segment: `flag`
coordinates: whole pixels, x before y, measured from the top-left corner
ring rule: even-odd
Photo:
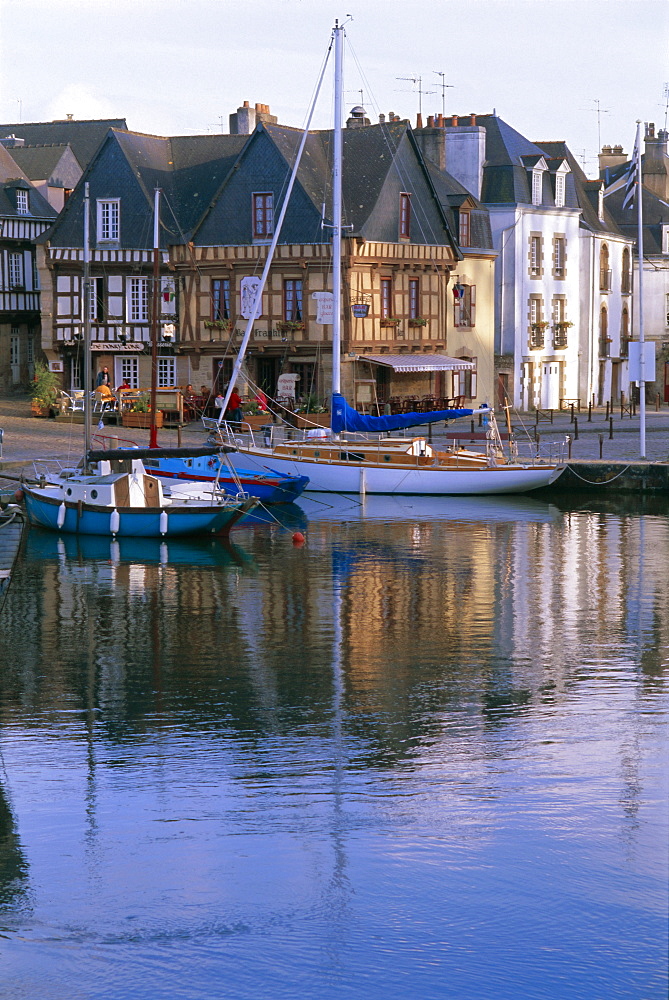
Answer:
[[[639,130],[637,130],[637,134],[631,161],[627,173],[625,191],[622,203],[622,209],[632,208],[634,203],[634,193],[639,171]]]

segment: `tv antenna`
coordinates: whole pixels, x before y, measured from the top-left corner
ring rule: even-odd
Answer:
[[[445,73],[440,71],[434,71],[436,75],[440,75],[441,81],[438,85],[442,92],[442,117],[445,118],[445,90],[448,88],[454,88],[455,85],[450,85],[445,83]]]
[[[603,114],[610,113],[609,109],[601,109],[599,99],[592,99],[596,106],[598,129],[598,140],[597,153],[599,154],[601,151],[601,115]]]
[[[663,95],[665,100],[665,115],[664,126],[665,132],[667,129],[667,121],[669,109],[669,82],[665,82],[664,85]]]
[[[422,89],[422,76],[417,77],[403,78],[395,78],[398,80],[402,80],[413,83],[415,88],[417,84],[419,100],[418,114],[422,116],[422,96],[433,93],[432,91],[427,91]]]

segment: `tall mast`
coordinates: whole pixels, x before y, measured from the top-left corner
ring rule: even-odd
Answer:
[[[92,389],[91,366],[90,280],[90,199],[89,184],[87,181],[84,188],[83,253],[83,286],[82,290],[84,339],[83,344],[83,380],[84,402],[84,471],[88,472],[88,454],[91,448],[91,395]]]
[[[645,360],[644,312],[643,303],[643,225],[642,202],[643,193],[641,163],[641,122],[637,120],[637,130],[635,147],[637,151],[637,176],[636,180],[638,240],[637,250],[638,264],[638,303],[640,356],[639,381],[640,442],[640,459],[646,459],[646,383]]]
[[[343,66],[343,40],[344,28],[336,20],[333,32],[335,44],[334,85],[334,153],[333,176],[333,241],[332,245],[333,265],[333,319],[332,342],[332,390],[333,394],[341,391],[341,244],[342,200],[342,171],[343,149],[342,122]]]
[[[158,321],[160,300],[159,293],[160,254],[159,233],[159,225],[160,189],[156,188],[154,194],[154,226],[152,304],[151,321],[151,381],[150,404],[150,433],[149,448],[158,448],[157,436],[156,415],[157,362]]]

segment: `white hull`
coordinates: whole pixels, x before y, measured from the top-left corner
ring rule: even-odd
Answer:
[[[233,466],[257,468],[260,472],[270,470],[309,477],[309,492],[399,495],[494,495],[523,493],[549,485],[560,475],[561,467],[512,465],[471,469],[454,469],[445,467],[417,468],[395,467],[371,462],[322,462],[301,458],[292,458],[276,454],[270,449],[256,448],[241,449],[227,457]]]

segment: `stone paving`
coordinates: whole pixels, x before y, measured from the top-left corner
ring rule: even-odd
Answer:
[[[514,431],[521,442],[539,434],[542,449],[564,443],[567,435],[571,437],[571,461],[591,461],[595,460],[632,462],[640,459],[639,416],[631,418],[627,414],[621,418],[619,411],[613,415],[613,438],[609,438],[610,426],[604,409],[596,409],[589,423],[587,411],[576,414],[577,428],[571,423],[569,412],[554,413],[553,424],[541,419],[537,426],[534,414],[515,415],[513,421]],[[55,459],[67,463],[80,461],[83,444],[83,424],[32,417],[29,398],[16,396],[0,399],[0,428],[3,432],[0,468],[16,476],[22,471],[31,474],[33,461]],[[649,462],[669,462],[669,407],[665,404],[658,412],[654,406],[648,408],[646,422],[646,457]],[[180,434],[174,427],[158,431],[159,445],[176,446],[180,435],[182,445],[204,443],[205,433],[199,423],[190,423],[183,427]],[[148,430],[108,426],[101,432],[94,423],[91,432],[117,436],[141,445],[148,445]],[[436,446],[442,445],[456,431],[470,433],[472,418],[463,418],[462,422],[450,421],[447,429],[441,424],[433,426],[432,439]],[[474,439],[471,447],[482,448],[482,442]],[[499,416],[500,430],[504,430],[504,418]],[[478,421],[475,417],[474,430],[479,433]],[[467,447],[468,436],[459,441]]]

